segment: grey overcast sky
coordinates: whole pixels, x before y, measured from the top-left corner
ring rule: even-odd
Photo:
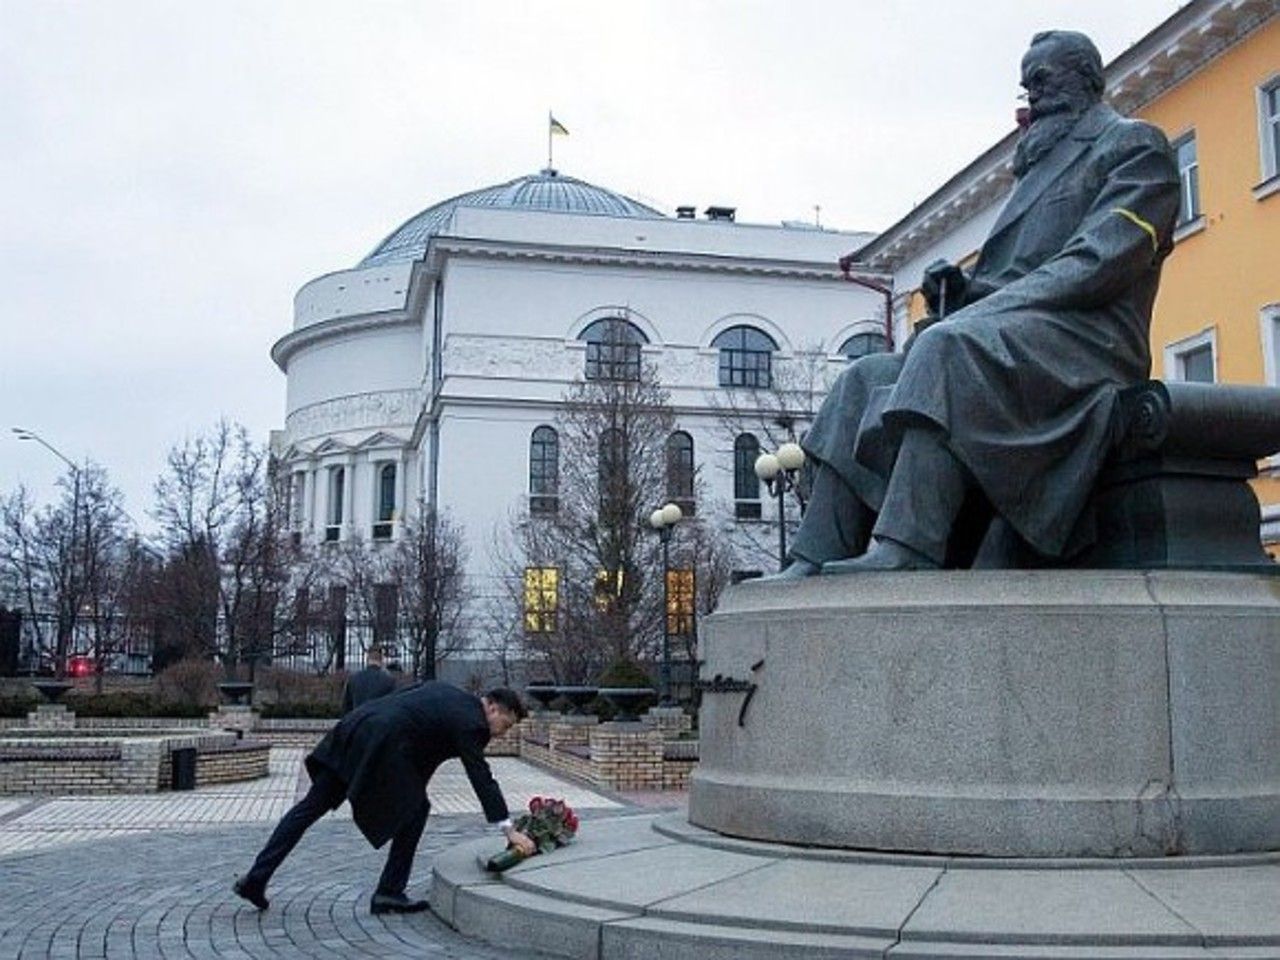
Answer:
[[[34,429],[73,460],[89,457],[105,466],[125,493],[128,510],[147,528],[152,486],[169,445],[225,416],[244,422],[260,439],[283,422],[284,378],[267,357],[270,345],[290,328],[294,291],[319,274],[352,266],[393,228],[419,210],[457,193],[543,168],[549,107],[571,132],[555,142],[558,169],[671,211],[679,203],[736,205],[741,220],[813,219],[841,229],[882,230],[1012,127],[1019,58],[1034,31],[1061,26],[1090,33],[1108,61],[1178,9],[1172,0],[991,0],[970,5],[934,0],[633,0],[629,2],[431,2],[0,0],[0,494],[24,482],[45,500],[62,465],[46,451],[9,433],[12,424]]]

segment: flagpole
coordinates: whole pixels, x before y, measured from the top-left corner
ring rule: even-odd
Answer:
[[[549,172],[553,170],[553,129],[552,124],[553,114],[549,109],[548,114],[547,134],[548,146],[548,158],[547,167]]]

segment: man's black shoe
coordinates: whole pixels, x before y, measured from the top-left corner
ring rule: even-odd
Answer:
[[[425,900],[412,900],[402,893],[394,894],[375,892],[371,898],[370,907],[371,914],[376,915],[391,913],[415,913],[429,910],[429,903]]]
[[[250,882],[247,877],[241,877],[234,882],[232,890],[236,895],[249,902],[260,911],[265,911],[269,906],[269,902],[265,895],[264,889]]]

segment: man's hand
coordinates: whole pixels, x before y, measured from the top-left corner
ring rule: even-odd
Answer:
[[[958,267],[940,258],[924,268],[921,291],[931,312],[939,315],[942,302],[941,290],[945,284],[945,309],[947,313],[953,312],[964,304],[964,297],[968,283],[965,275]]]
[[[508,827],[505,831],[505,836],[508,842],[519,851],[526,856],[533,855],[536,851],[536,847],[532,839],[526,834],[518,830],[514,827]]]

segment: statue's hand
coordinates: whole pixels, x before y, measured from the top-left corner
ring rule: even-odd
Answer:
[[[931,313],[938,314],[942,301],[941,293],[945,284],[945,310],[949,314],[963,305],[967,286],[967,278],[960,268],[940,258],[924,268],[921,290]]]

